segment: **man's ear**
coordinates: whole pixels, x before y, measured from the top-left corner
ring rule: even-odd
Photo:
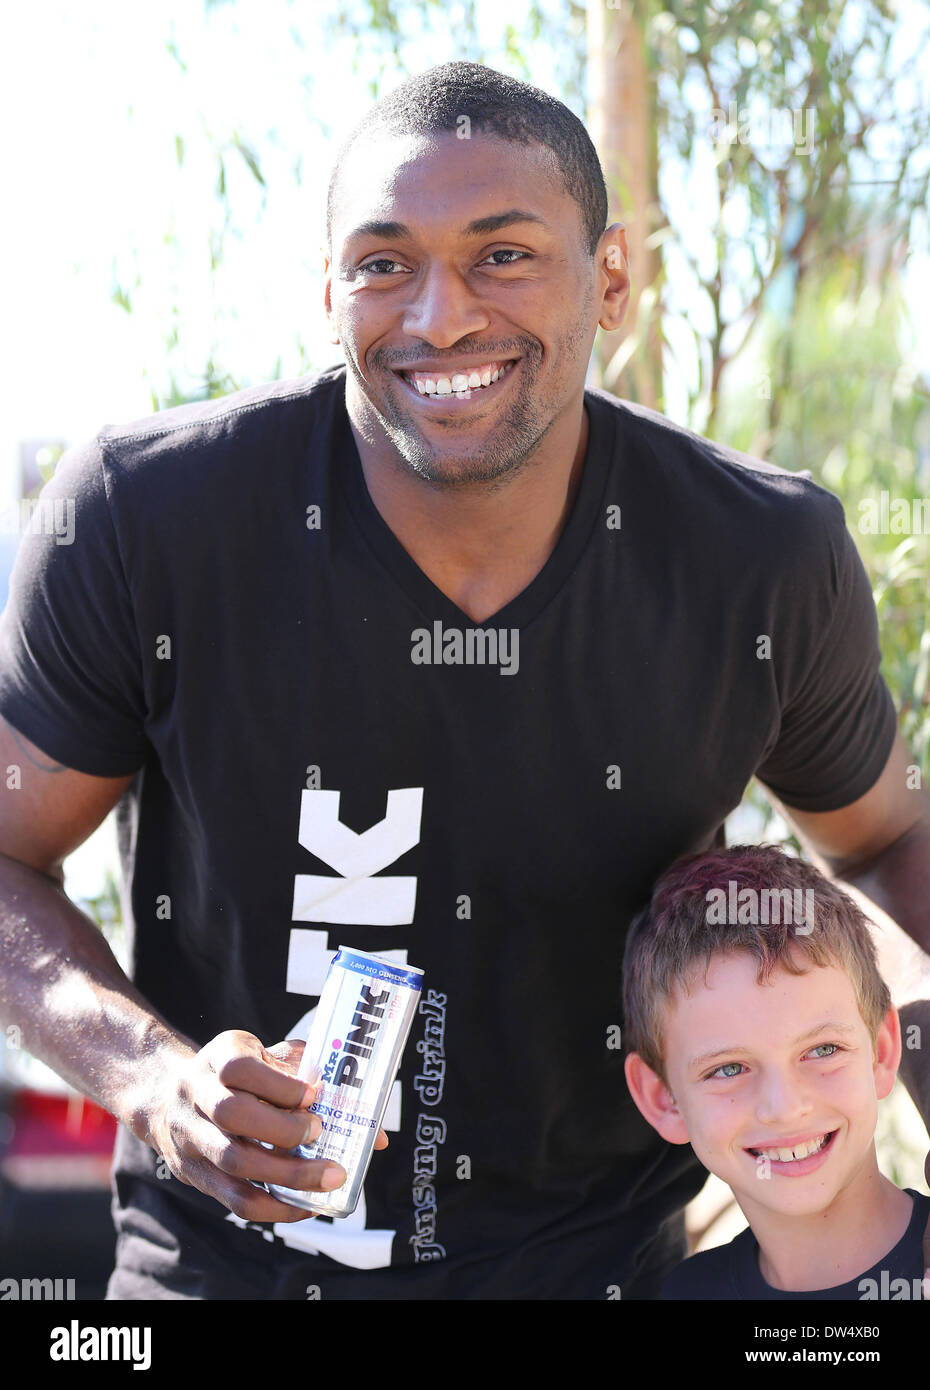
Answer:
[[[615,222],[604,231],[596,254],[603,277],[603,295],[599,325],[606,331],[616,331],[622,324],[629,304],[630,294],[630,281],[627,245],[624,224]]]
[[[896,1009],[892,1005],[889,1009],[878,1030],[874,1046],[875,1060],[872,1064],[877,1098],[883,1100],[892,1090],[901,1059],[902,1043],[899,1017]]]
[[[645,1118],[666,1141],[676,1144],[685,1144],[690,1142],[685,1122],[666,1084],[645,1062],[639,1054],[634,1052],[626,1057],[624,1066],[628,1087],[636,1105]]]

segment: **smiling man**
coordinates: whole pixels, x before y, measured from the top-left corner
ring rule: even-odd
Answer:
[[[650,1298],[684,1251],[682,1209],[704,1180],[692,1153],[665,1146],[632,1104],[623,1079],[619,978],[626,928],[659,873],[680,854],[711,845],[755,774],[780,798],[811,845],[924,941],[930,888],[926,796],[912,787],[880,661],[872,593],[837,499],[810,481],[755,462],[584,385],[595,330],[620,327],[629,295],[624,230],[608,220],[599,160],[580,121],[547,94],[474,64],[432,68],[377,105],[341,151],[329,193],[325,308],[345,362],[321,373],[107,428],[64,460],[46,493],[77,500],[73,546],[25,537],[0,632],[0,755],[22,775],[1,801],[2,1015],[22,1027],[25,1044],[120,1118],[114,1209],[119,1238],[111,1298]],[[294,1067],[305,1037],[332,954],[342,943],[423,968],[425,991],[360,1205],[345,1222],[310,1219],[253,1184],[326,1189],[345,1174],[285,1152],[320,1132]],[[132,983],[61,887],[61,861],[117,803],[132,952]]]
[[[618,329],[629,297],[625,234],[619,223],[606,228],[607,198],[597,157],[580,124],[558,103],[536,92],[518,122],[513,106],[519,86],[481,68],[453,77],[453,64],[429,104],[413,86],[381,104],[350,138],[332,180],[328,205],[327,312],[346,357],[346,404],[369,493],[382,519],[427,576],[478,623],[502,607],[538,575],[563,529],[580,483],[590,431],[582,393],[596,328]],[[556,150],[532,136],[544,130]]]

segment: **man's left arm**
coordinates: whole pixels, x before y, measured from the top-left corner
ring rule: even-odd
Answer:
[[[870,902],[861,904],[866,911],[872,903],[891,920],[881,935],[875,933],[882,966],[900,1013],[903,1037],[910,1043],[903,1049],[900,1075],[930,1132],[930,1068],[921,1042],[926,1039],[930,1048],[930,797],[922,787],[919,768],[899,731],[882,774],[866,794],[848,806],[829,812],[804,812],[782,804],[767,787],[766,793],[793,827],[811,857],[825,873],[864,895]],[[930,1226],[924,1249],[924,1267],[930,1269]],[[921,950],[916,950],[893,929],[896,923]],[[926,1174],[930,1183],[930,1156]]]

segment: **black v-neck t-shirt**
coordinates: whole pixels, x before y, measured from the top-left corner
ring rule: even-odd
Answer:
[[[595,1298],[651,1296],[684,1252],[681,1210],[705,1179],[689,1148],[666,1146],[635,1109],[623,1077],[620,971],[627,927],[672,859],[713,844],[755,774],[791,807],[822,812],[854,802],[876,782],[895,740],[896,712],[882,676],[872,591],[837,498],[816,484],[707,441],[644,409],[588,389],[589,438],[582,477],[569,518],[545,566],[524,590],[483,625],[473,624],[420,570],[372,505],[348,420],[344,366],[112,427],[64,457],[42,497],[74,500],[73,543],[43,533],[24,536],[0,630],[0,714],[51,757],[89,775],[137,773],[117,811],[135,984],[174,1027],[202,1044],[228,1028],[251,1031],[267,1044],[305,1034],[331,955],[341,943],[423,967],[424,993],[386,1119],[391,1147],[374,1155],[360,1208],[350,1219],[247,1228],[212,1199],[172,1179],[151,1150],[121,1129],[116,1149],[114,1213],[120,1240],[112,1296],[305,1298],[312,1287],[324,1298]]]
[[[747,1228],[726,1244],[697,1254],[682,1263],[665,1281],[660,1295],[662,1299],[684,1301],[736,1300],[743,1301],[815,1300],[826,1301],[883,1301],[920,1300],[923,1271],[922,1240],[930,1215],[930,1197],[911,1189],[906,1189],[913,1200],[911,1219],[903,1236],[887,1254],[856,1278],[837,1286],[804,1291],[782,1290],[767,1284],[758,1266],[759,1246],[751,1229]]]

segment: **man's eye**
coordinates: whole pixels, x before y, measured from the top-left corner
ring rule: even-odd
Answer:
[[[391,275],[391,270],[383,271],[375,267],[396,267],[402,271],[406,268],[400,263],[390,258],[379,258],[361,265],[358,269],[362,273],[373,272],[376,276]],[[490,254],[487,258],[489,262],[495,257],[501,257],[515,258],[496,262],[499,266],[516,264],[518,260],[529,257],[529,253],[507,248],[503,248]]]
[[[739,1074],[743,1064],[733,1062],[724,1064],[711,1073],[709,1079],[716,1079],[721,1078],[728,1079]]]
[[[359,271],[363,273],[374,270],[375,266],[393,266],[403,268],[400,263],[389,258],[379,258],[375,260],[365,263],[359,267]],[[383,272],[376,272],[377,275]]]
[[[821,1058],[826,1058],[838,1054],[841,1049],[840,1046],[834,1043],[824,1043],[811,1049],[809,1055],[814,1056],[820,1054]],[[831,1051],[825,1051],[825,1049],[831,1049]]]

